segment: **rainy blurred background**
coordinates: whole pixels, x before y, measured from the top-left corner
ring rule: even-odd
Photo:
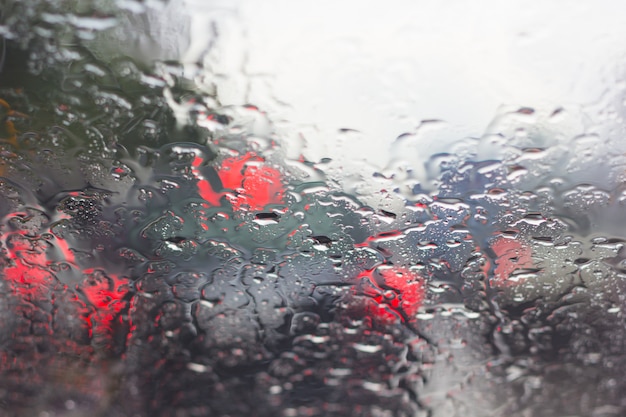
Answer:
[[[626,143],[624,139],[626,6],[614,1],[540,2],[399,1],[384,5],[372,1],[128,0],[0,0],[0,416],[191,416],[528,417],[610,417],[626,415],[626,293]]]

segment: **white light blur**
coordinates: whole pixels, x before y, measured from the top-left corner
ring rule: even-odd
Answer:
[[[409,164],[419,165],[427,155],[446,150],[450,143],[463,137],[480,137],[503,106],[521,106],[550,111],[561,107],[582,114],[594,125],[605,123],[608,103],[622,95],[619,87],[625,71],[623,61],[626,51],[626,3],[611,1],[474,1],[456,0],[445,2],[400,0],[389,2],[354,0],[331,1],[249,0],[227,1],[173,0],[164,12],[155,13],[148,25],[168,36],[163,45],[186,45],[159,54],[191,63],[202,62],[213,78],[222,105],[256,104],[274,122],[289,157],[303,156],[312,161],[331,156],[336,169],[363,172],[364,177],[388,166],[393,157],[391,144],[402,133],[415,133],[422,120],[438,119],[446,122],[415,144],[415,155],[406,157]],[[353,129],[360,133],[347,137],[338,137],[338,129]],[[190,41],[176,43],[170,38],[176,33]]]

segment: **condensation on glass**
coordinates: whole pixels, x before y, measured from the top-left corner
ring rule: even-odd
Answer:
[[[622,416],[626,411],[626,332],[624,325],[626,278],[626,145],[624,141],[624,38],[626,14],[621,6],[584,1],[565,9],[557,1],[437,5],[407,1],[385,6],[372,2],[202,1],[2,1],[0,18],[0,416],[74,416],[416,416]]]

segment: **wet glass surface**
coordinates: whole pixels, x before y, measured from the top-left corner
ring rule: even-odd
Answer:
[[[451,8],[408,2],[389,8],[349,1],[308,5],[275,0],[263,5],[248,1],[2,1],[0,11],[0,416],[64,416],[429,416],[610,417],[626,413],[626,331],[624,324],[626,280],[626,144],[624,137],[624,14],[615,5],[581,2],[564,11],[555,1],[539,5],[486,3],[480,10],[458,1]]]

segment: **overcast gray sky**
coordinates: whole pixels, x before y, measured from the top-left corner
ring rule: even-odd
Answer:
[[[336,169],[362,173],[388,168],[396,150],[391,145],[402,133],[415,133],[422,120],[443,120],[428,132],[421,128],[414,150],[402,148],[408,163],[418,167],[429,154],[446,150],[450,143],[463,137],[482,135],[497,114],[520,105],[534,108],[544,115],[564,106],[574,126],[571,133],[602,129],[597,126],[620,122],[626,42],[626,1],[476,1],[455,0],[444,2],[401,0],[382,2],[363,0],[320,1],[254,0],[221,1],[173,0],[166,11],[158,11],[148,23],[156,38],[162,38],[160,56],[179,57],[185,62],[203,61],[217,87],[222,105],[257,104],[276,124],[289,157],[303,155],[312,161],[331,156]],[[339,136],[338,129],[352,129],[361,132]]]

